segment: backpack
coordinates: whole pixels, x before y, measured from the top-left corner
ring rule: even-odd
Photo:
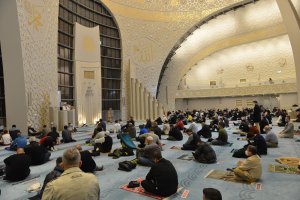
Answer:
[[[122,162],[121,163],[120,161],[119,166],[118,170],[127,171],[127,172],[131,171],[133,171],[131,170],[136,168],[136,164],[132,162],[128,161],[124,161]]]

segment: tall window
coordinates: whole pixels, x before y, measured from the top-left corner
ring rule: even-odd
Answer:
[[[2,59],[1,44],[0,47],[0,125],[2,125],[6,126],[6,117],[5,100],[5,95],[4,82],[3,65]]]
[[[121,81],[121,41],[118,27],[117,26],[112,15],[99,0],[60,0],[59,13],[58,42],[58,87],[61,92],[61,98],[63,102],[67,102],[72,105],[76,104],[74,97],[74,62],[73,58],[74,48],[73,39],[74,35],[73,30],[75,21],[76,22],[88,27],[94,27],[99,25],[100,29],[101,53],[102,89],[102,105],[103,117],[105,118],[107,111],[111,108],[115,111],[118,116],[113,116],[119,118],[120,113]]]

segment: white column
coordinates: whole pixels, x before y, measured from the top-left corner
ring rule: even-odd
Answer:
[[[288,34],[292,48],[293,52],[296,70],[296,74],[297,86],[298,106],[300,103],[300,53],[300,25],[298,20],[298,16],[296,11],[291,0],[277,0],[277,3],[281,13],[283,20],[284,23],[287,29]]]
[[[148,99],[149,95],[147,91],[148,90],[144,90],[144,100],[145,104],[144,105],[145,115],[145,119],[149,118],[149,97]]]
[[[141,83],[140,88],[140,114],[141,120],[145,120],[145,112],[144,107],[145,103],[144,94],[144,88]]]
[[[136,109],[136,119],[139,120],[140,120],[140,84],[137,80],[136,85],[136,107],[135,105]]]

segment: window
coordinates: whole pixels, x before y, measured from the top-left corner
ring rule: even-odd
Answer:
[[[2,59],[1,44],[0,47],[0,125],[2,125],[6,126],[6,116],[5,99],[5,94],[4,83],[3,66]]]
[[[75,1],[65,0],[60,0],[58,34],[58,87],[61,92],[61,98],[63,102],[67,102],[72,105],[74,105],[74,88],[73,51],[74,46],[73,41],[73,35],[74,21],[88,27],[93,27],[99,25],[100,29],[101,52],[102,76],[102,93],[103,91],[102,100],[102,111],[108,110],[111,106],[115,110],[120,110],[121,86],[121,41],[119,31],[113,17],[110,13],[100,1],[88,0],[79,0]]]

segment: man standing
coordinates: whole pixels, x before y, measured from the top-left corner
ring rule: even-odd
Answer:
[[[260,134],[260,128],[261,114],[261,110],[259,106],[257,101],[253,101],[254,105],[255,104],[253,112],[253,121],[255,124],[255,125],[259,131]]]
[[[72,148],[66,150],[63,155],[63,167],[64,171],[59,178],[53,181],[48,183],[43,193],[42,200],[61,200],[59,199],[70,200],[76,199],[85,200],[99,200],[100,196],[100,189],[99,184],[97,178],[93,174],[89,173],[85,173],[80,170],[81,162],[80,152],[76,148]]]

